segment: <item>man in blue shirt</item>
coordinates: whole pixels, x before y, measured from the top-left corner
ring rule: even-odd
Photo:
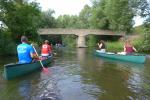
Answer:
[[[26,36],[22,36],[21,39],[22,44],[20,44],[17,46],[17,50],[19,62],[20,64],[25,63],[31,63],[33,58],[38,58],[38,57],[35,52],[32,46],[28,44],[27,45],[28,40]]]

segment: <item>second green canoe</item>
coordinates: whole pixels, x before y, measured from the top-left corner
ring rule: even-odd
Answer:
[[[145,55],[125,55],[110,53],[101,53],[97,51],[99,50],[96,50],[95,53],[97,56],[108,58],[112,59],[125,61],[137,63],[144,63],[146,58]]]

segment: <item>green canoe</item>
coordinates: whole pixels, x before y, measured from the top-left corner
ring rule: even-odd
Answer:
[[[98,56],[112,59],[125,61],[137,63],[144,63],[146,58],[145,55],[125,55],[110,53],[101,53],[97,51],[99,50],[96,50],[95,54]]]
[[[15,78],[19,76],[21,76],[34,71],[38,69],[42,68],[42,67],[39,61],[37,61],[37,62],[25,64],[12,64],[14,63],[10,64],[4,65],[4,77],[7,81],[8,80]],[[44,66],[48,64],[52,61],[52,57],[50,57],[44,60],[42,60],[42,62]]]

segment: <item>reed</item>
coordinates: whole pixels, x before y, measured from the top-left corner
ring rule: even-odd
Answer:
[[[123,47],[124,43],[122,42],[121,42],[117,41],[119,42],[106,42],[106,51],[109,52],[119,52],[123,51]]]
[[[118,42],[106,42],[106,50],[109,52],[119,52],[123,51],[124,42],[120,41],[116,41]],[[137,40],[131,41],[131,42],[135,48],[139,51],[142,51],[141,46],[142,48],[142,42],[144,42],[140,39],[135,39]]]

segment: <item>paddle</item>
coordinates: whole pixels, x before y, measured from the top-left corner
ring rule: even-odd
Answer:
[[[39,60],[41,65],[43,69],[41,70],[45,73],[48,74],[49,72],[48,68],[45,68],[41,60]],[[37,56],[39,57],[39,56],[34,46],[31,44]]]

